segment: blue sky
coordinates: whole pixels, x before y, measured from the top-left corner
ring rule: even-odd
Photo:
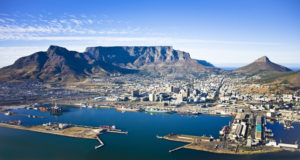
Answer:
[[[206,60],[218,66],[238,66],[249,63],[262,56],[266,55],[274,62],[291,66],[300,65],[300,1],[296,0],[192,0],[177,1],[173,0],[89,0],[82,1],[68,0],[0,0],[0,57],[0,67],[11,64],[18,58],[42,50],[46,50],[50,44],[63,46],[71,50],[83,51],[87,46],[154,45],[171,45],[176,49],[189,52],[192,58]]]

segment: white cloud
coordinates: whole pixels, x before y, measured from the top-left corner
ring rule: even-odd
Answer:
[[[43,40],[62,41],[60,40],[69,41],[86,41],[84,40],[93,41],[133,41],[131,42],[139,41],[143,41],[166,44],[180,43],[184,43],[189,44],[187,43],[202,44],[215,44],[236,45],[255,45],[272,46],[281,45],[278,43],[266,42],[262,42],[240,41],[224,41],[212,40],[190,39],[182,38],[160,37],[120,37],[113,36],[115,37],[109,36],[111,37],[103,36],[36,36],[8,37],[3,37],[5,36],[0,34],[0,39],[4,40],[8,39],[15,40]],[[26,28],[26,31],[35,31],[37,30],[43,32],[52,32],[52,28],[37,28],[29,27],[31,28]],[[126,34],[127,32],[103,31],[104,32],[99,32],[97,33],[108,34]],[[18,30],[20,31],[20,32],[25,30],[22,28]]]
[[[0,40],[25,40],[30,40],[30,37],[47,37],[60,35],[65,36],[77,36],[86,35],[84,36],[93,35],[116,35],[135,34],[140,29],[134,28],[130,28],[119,30],[111,28],[105,29],[99,28],[106,23],[112,23],[116,21],[107,19],[106,20],[102,20],[95,16],[95,17],[91,16],[87,19],[82,19],[83,14],[80,19],[73,15],[66,14],[60,18],[49,18],[45,15],[40,14],[39,16],[35,17],[28,14],[24,14],[23,16],[32,18],[29,20],[25,18],[21,18],[17,21],[8,17],[2,18],[0,20],[3,24],[0,24]],[[99,25],[92,25],[100,22],[102,23]],[[28,39],[25,37],[29,37]],[[16,23],[9,23],[14,22]]]
[[[82,23],[82,21],[77,19],[71,19],[72,20],[69,20],[77,25],[81,25]]]
[[[92,19],[88,19],[87,21],[89,24],[93,24],[93,20]]]
[[[7,20],[5,21],[16,22],[16,20],[11,18],[4,18]]]

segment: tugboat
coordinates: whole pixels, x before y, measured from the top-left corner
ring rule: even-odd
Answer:
[[[45,107],[41,107],[39,108],[41,112],[46,112],[48,109]]]

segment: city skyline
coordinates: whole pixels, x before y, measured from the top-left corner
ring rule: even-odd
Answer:
[[[0,9],[0,55],[4,58],[0,59],[0,67],[10,65],[18,58],[40,51],[45,51],[49,45],[58,45],[73,50],[83,52],[86,47],[93,46],[135,46],[170,45],[179,50],[189,52],[192,58],[206,60],[219,67],[232,65],[239,66],[250,63],[261,56],[267,56],[274,62],[291,67],[288,64],[298,67],[300,34],[299,29],[299,2],[290,0],[286,1],[197,1],[179,2],[167,1],[154,3],[145,1],[127,1],[127,3],[120,1],[92,1],[76,3],[69,1],[60,2],[50,1],[40,1],[2,1]]]

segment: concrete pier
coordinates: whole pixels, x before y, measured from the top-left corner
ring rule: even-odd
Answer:
[[[71,137],[76,138],[91,139],[95,139],[101,144],[97,146],[95,146],[95,150],[104,146],[104,144],[98,136],[98,135],[103,133],[103,129],[98,127],[81,126],[77,125],[70,125],[69,127],[57,130],[58,129],[53,129],[49,128],[49,126],[40,125],[36,126],[29,126],[15,125],[4,123],[0,123],[0,127],[10,128],[15,129],[30,131],[56,135],[63,136]],[[120,130],[117,129],[112,131],[112,130],[107,131],[107,132],[112,133],[122,134],[126,134],[129,132],[124,132]]]
[[[100,149],[103,145],[104,147],[104,144],[98,136],[96,136],[96,139],[99,141],[100,145],[96,146],[95,147],[96,151],[99,147]]]

